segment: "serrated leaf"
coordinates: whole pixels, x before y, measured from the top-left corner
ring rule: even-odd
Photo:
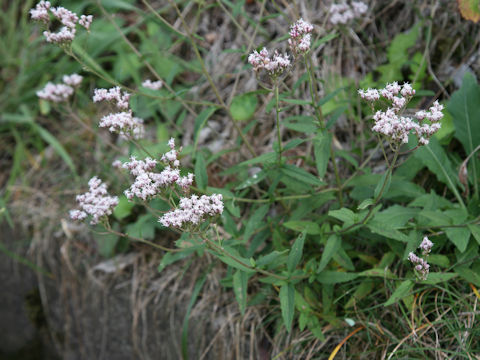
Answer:
[[[307,233],[303,232],[297,237],[297,238],[292,246],[292,247],[289,254],[287,262],[287,269],[290,273],[294,271],[297,266],[300,262],[302,257],[305,238]]]
[[[283,226],[289,229],[299,232],[304,232],[307,234],[312,235],[316,235],[321,234],[321,230],[320,226],[316,223],[309,221],[305,221],[298,220],[294,221],[290,221],[283,223]]]
[[[255,113],[258,103],[257,95],[254,93],[247,93],[235,96],[230,106],[230,113],[232,117],[235,121],[245,121],[250,119]]]
[[[279,294],[282,316],[287,332],[291,331],[293,321],[295,306],[295,290],[293,284],[289,283],[281,286]]]
[[[411,280],[406,280],[401,282],[399,286],[396,288],[394,292],[390,297],[385,303],[384,306],[389,306],[408,296],[413,288],[414,284]]]
[[[334,234],[332,234],[327,240],[325,247],[322,253],[321,259],[317,269],[316,272],[319,273],[327,266],[333,256],[335,252],[337,252],[341,245],[341,239],[338,235]]]
[[[247,301],[247,293],[248,279],[249,275],[245,272],[238,270],[233,274],[233,281],[234,293],[238,303],[242,316],[244,315],[246,307]]]

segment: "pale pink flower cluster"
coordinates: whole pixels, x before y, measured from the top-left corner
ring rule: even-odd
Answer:
[[[91,29],[90,28],[90,26],[93,20],[93,16],[91,15],[81,15],[79,22],[79,24],[85,28],[87,30]]]
[[[266,70],[270,76],[275,77],[282,73],[290,66],[290,62],[289,58],[287,54],[281,55],[275,50],[273,57],[270,58],[267,49],[263,48],[260,52],[255,51],[248,56],[248,61],[253,67],[256,72],[260,71],[262,69]]]
[[[330,22],[335,25],[338,24],[347,24],[348,22],[360,17],[368,11],[368,6],[364,3],[360,1],[351,1],[350,5],[344,2],[337,4],[333,3],[330,7]]]
[[[130,94],[126,92],[121,92],[120,86],[108,89],[95,89],[94,92],[93,101],[96,102],[104,101],[113,102],[118,109],[123,111],[112,113],[102,117],[100,121],[99,126],[104,128],[108,128],[110,132],[118,133],[123,137],[128,138],[130,136],[136,139],[140,139],[144,137],[145,133],[145,129],[143,123],[143,119],[133,116],[133,112],[129,107]]]
[[[158,90],[163,87],[163,83],[161,80],[155,81],[152,82],[150,79],[148,79],[143,82],[142,81],[142,86],[149,89],[154,90]]]
[[[129,104],[130,94],[126,92],[122,92],[119,86],[113,88],[107,89],[95,89],[94,92],[93,101],[96,102],[104,101],[115,102],[117,107],[121,110],[126,110],[129,108]]]
[[[224,208],[223,199],[221,194],[214,194],[210,196],[204,195],[200,197],[193,195],[189,198],[181,198],[177,209],[171,211],[159,218],[159,222],[166,227],[172,227],[181,228],[190,224],[195,226],[201,223],[208,216],[216,216],[221,214]]]
[[[63,83],[56,84],[48,82],[44,88],[36,93],[39,98],[49,101],[57,103],[67,101],[71,95],[72,96],[74,92],[74,88],[80,85],[83,79],[83,77],[77,74],[70,75],[63,75]]]
[[[313,26],[309,23],[303,20],[304,19],[300,19],[292,25],[289,32],[290,38],[288,42],[290,49],[295,56],[300,54],[304,54],[310,50],[311,40],[311,34],[310,34],[313,30]]]
[[[52,32],[49,30],[44,31],[43,33],[46,38],[47,42],[62,44],[72,42],[76,34],[76,25],[78,23],[86,29],[88,30],[93,20],[93,15],[81,15],[80,20],[77,14],[63,7],[51,7],[50,1],[42,1],[37,4],[35,8],[30,10],[31,19],[41,21],[48,26],[50,23],[50,16],[49,12],[63,25],[58,32]]]
[[[419,257],[412,252],[410,252],[408,256],[408,260],[415,266],[415,270],[419,273],[422,280],[426,280],[428,276],[430,266],[426,260],[426,259]],[[429,240],[427,236],[425,236],[422,242],[419,247],[422,251],[423,256],[426,257],[430,254],[431,248],[433,247],[433,243]]]
[[[187,176],[181,176],[179,166],[180,164],[177,158],[178,153],[175,148],[175,143],[173,138],[168,142],[171,150],[162,156],[161,160],[167,166],[159,173],[154,172],[157,162],[156,160],[149,158],[143,160],[137,160],[132,156],[131,161],[123,164],[123,168],[128,169],[135,178],[134,183],[124,192],[126,197],[130,200],[136,196],[144,201],[159,194],[165,188],[177,184],[184,192],[188,191],[193,182],[194,175],[188,172]]]
[[[70,210],[70,216],[72,220],[84,220],[89,214],[92,218],[89,224],[95,225],[104,217],[112,214],[113,208],[118,205],[118,197],[114,196],[108,196],[107,187],[98,177],[94,177],[88,181],[89,191],[81,195],[77,195],[76,200],[78,202],[80,209]]]
[[[385,85],[387,86],[383,89],[370,89],[364,90],[360,89],[358,92],[361,97],[371,103],[373,108],[373,103],[381,97],[390,102],[391,106],[385,111],[378,110],[373,117],[375,123],[372,130],[388,137],[392,142],[399,143],[408,143],[408,136],[411,131],[416,133],[420,145],[428,145],[430,137],[440,129],[441,125],[439,122],[443,116],[443,106],[436,101],[428,111],[423,110],[416,112],[414,118],[401,115],[407,104],[411,99],[415,93],[415,91],[410,84],[406,83],[400,85],[396,82]],[[431,123],[422,123],[426,119]]]

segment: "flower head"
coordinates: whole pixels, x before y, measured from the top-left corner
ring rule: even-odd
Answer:
[[[281,55],[276,50],[272,58],[269,57],[266,48],[264,48],[259,52],[255,51],[249,55],[248,61],[253,67],[256,72],[260,71],[261,69],[265,69],[270,76],[275,77],[282,73],[290,66],[290,62],[289,58],[287,54]]]
[[[91,224],[95,225],[104,217],[112,214],[113,208],[118,205],[118,197],[114,196],[108,196],[107,187],[98,177],[93,177],[88,181],[89,191],[84,194],[76,196],[76,200],[79,205],[80,209],[70,210],[70,217],[74,220],[83,220],[88,216],[92,216]]]
[[[289,32],[290,38],[288,42],[290,49],[295,56],[301,54],[305,54],[310,49],[311,41],[311,34],[310,34],[313,30],[313,26],[309,23],[303,20],[304,19],[300,19],[292,25]]]
[[[372,130],[387,137],[393,142],[399,144],[408,143],[409,135],[412,131],[417,135],[419,144],[424,145],[428,144],[430,137],[441,128],[438,122],[443,116],[443,106],[436,102],[430,108],[428,112],[423,110],[417,111],[414,117],[402,116],[403,111],[415,93],[415,91],[409,83],[404,83],[402,86],[395,82],[387,84],[383,89],[378,89],[359,90],[358,93],[362,98],[371,103],[373,110],[373,103],[382,97],[392,105],[385,110],[378,110],[373,117],[375,122],[372,128]],[[431,123],[421,123],[427,118]]]

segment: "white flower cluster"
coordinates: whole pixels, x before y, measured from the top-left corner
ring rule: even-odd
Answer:
[[[47,27],[50,23],[50,16],[49,12],[63,25],[58,32],[52,32],[49,30],[44,31],[43,33],[46,38],[47,42],[62,44],[72,42],[76,34],[76,25],[78,23],[86,29],[89,30],[91,24],[93,20],[93,15],[81,15],[80,20],[77,14],[63,7],[54,8],[49,1],[42,1],[37,4],[35,8],[30,10],[31,19],[43,22]]]
[[[77,195],[76,200],[79,204],[80,210],[76,209],[70,211],[70,217],[74,220],[84,220],[88,215],[92,216],[91,224],[94,225],[98,223],[102,217],[111,215],[114,207],[118,205],[118,197],[114,196],[108,196],[107,187],[98,177],[94,177],[88,181],[89,191],[81,195]]]
[[[163,83],[161,80],[155,81],[152,82],[150,79],[148,79],[143,82],[142,81],[142,86],[149,89],[154,90],[158,90],[163,87]]]
[[[57,103],[67,101],[69,97],[73,95],[74,91],[74,87],[78,87],[81,83],[83,79],[83,77],[77,74],[70,75],[63,75],[63,83],[56,84],[49,82],[46,85],[42,90],[36,92],[37,96],[42,99],[53,102]]]
[[[289,58],[287,54],[281,55],[276,51],[271,59],[269,56],[269,54],[266,48],[264,48],[259,52],[255,51],[248,56],[248,61],[253,67],[256,72],[260,71],[262,69],[266,70],[270,76],[275,77],[282,73],[290,66],[290,62]]]
[[[313,30],[313,26],[309,23],[303,20],[304,19],[300,19],[292,25],[289,32],[290,38],[288,42],[290,49],[295,56],[300,54],[304,54],[310,50],[311,40],[311,34],[310,34]]]
[[[400,115],[415,93],[415,90],[406,82],[402,86],[395,82],[386,85],[384,89],[379,90],[375,89],[359,90],[358,92],[361,97],[371,103],[373,109],[373,102],[383,97],[387,101],[391,102],[391,106],[385,111],[378,110],[373,117],[375,123],[372,130],[386,136],[392,141],[396,143],[408,143],[408,138],[409,134],[412,130],[416,133],[420,145],[428,145],[430,137],[440,129],[441,125],[439,122],[443,116],[443,105],[435,101],[428,111],[422,110],[415,113],[414,117],[417,121],[410,117]],[[431,124],[422,122],[427,119]]]
[[[179,166],[180,164],[177,158],[178,153],[175,149],[174,139],[172,138],[169,143],[171,150],[162,156],[162,161],[167,166],[159,173],[153,172],[158,162],[150,157],[143,160],[137,160],[133,156],[130,162],[124,163],[122,167],[129,170],[131,174],[136,177],[134,183],[124,192],[126,197],[130,200],[135,196],[143,200],[146,200],[157,195],[165,188],[177,184],[183,191],[187,192],[192,184],[194,176],[192,173],[188,173],[187,176],[181,176]]]
[[[223,212],[224,206],[221,194],[214,194],[210,196],[204,195],[200,197],[193,195],[189,198],[180,198],[179,208],[171,211],[159,218],[159,222],[166,227],[172,227],[181,228],[188,224],[197,225],[204,220],[206,216],[214,216],[219,215]]]
[[[112,113],[105,116],[100,120],[99,127],[108,128],[110,132],[118,133],[123,137],[127,138],[130,136],[136,139],[140,139],[144,137],[145,131],[142,118],[134,117],[131,109],[129,109],[129,104],[130,94],[126,92],[121,91],[120,87],[115,87],[110,89],[95,89],[93,99],[94,102],[106,101],[113,102],[116,106],[121,111],[117,113]]]
[[[419,257],[412,252],[410,252],[408,256],[408,260],[415,266],[415,270],[419,273],[422,280],[426,280],[428,276],[430,266],[426,260],[426,259]],[[430,254],[431,248],[433,247],[433,243],[429,240],[427,236],[425,236],[422,242],[419,247],[422,251],[423,256],[426,257]]]
[[[346,24],[350,21],[359,17],[364,14],[368,11],[368,6],[364,2],[358,1],[351,1],[350,5],[344,2],[337,4],[333,3],[330,7],[330,17],[329,21],[334,25],[339,24]]]

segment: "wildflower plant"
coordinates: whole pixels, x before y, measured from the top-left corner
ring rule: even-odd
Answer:
[[[280,309],[272,327],[277,332],[308,329],[316,339],[324,339],[325,323],[335,326],[358,314],[351,310],[377,287],[385,305],[401,306],[409,300],[417,278],[424,286],[470,273],[459,265],[451,272],[450,262],[466,261],[465,253],[478,251],[478,216],[469,213],[468,206],[474,207],[478,199],[462,198],[460,192],[462,185],[454,176],[453,158],[448,155],[437,139],[445,111],[441,99],[421,98],[419,84],[393,79],[376,88],[373,82],[360,91],[353,81],[343,80],[346,85],[329,94],[316,62],[320,45],[334,38],[320,27],[299,18],[285,25],[285,42],[272,51],[272,44],[244,51],[244,62],[235,65],[236,80],[231,94],[224,95],[219,84],[224,79],[213,71],[203,57],[203,46],[175,2],[169,2],[183,28],[181,32],[154,10],[173,35],[186,39],[198,64],[194,69],[208,90],[209,100],[199,100],[188,91],[199,88],[185,83],[176,88],[173,80],[163,79],[127,36],[121,39],[136,54],[153,77],[136,74],[137,84],[123,84],[77,58],[85,69],[105,83],[88,95],[92,108],[108,107],[111,113],[96,117],[98,125],[113,143],[117,160],[105,167],[115,175],[105,179],[116,192],[108,191],[99,174],[88,181],[89,190],[76,198],[79,207],[70,212],[71,219],[103,225],[112,235],[149,245],[165,254],[159,269],[193,254],[208,257],[209,263],[225,268],[225,286],[231,288],[243,315],[251,299]],[[48,32],[47,40],[64,45],[72,42],[78,24],[89,30],[92,19],[42,1],[31,12],[31,17],[47,26],[53,16],[65,26],[64,35]],[[62,84],[49,84],[37,94],[42,99],[63,105],[80,89],[81,75],[64,76]],[[364,3],[354,1],[331,5],[330,23],[345,24],[369,10]],[[149,217],[149,238],[129,232],[138,214]],[[218,138],[231,129],[236,133],[210,151],[202,139],[213,133]],[[362,128],[350,142],[341,144],[340,118],[352,133]],[[146,110],[157,106],[168,125],[154,123]],[[168,231],[179,239],[173,246],[155,235]],[[240,77],[256,89],[237,95]],[[430,177],[433,186],[420,186],[414,181],[417,174]],[[205,126],[210,121],[226,122],[214,131]],[[415,254],[414,247],[423,236],[421,257]],[[338,106],[336,96],[345,93],[346,105]],[[414,274],[402,265],[406,258],[413,264]],[[158,125],[160,135],[154,140],[153,128]],[[117,216],[118,208],[127,214],[123,217]],[[185,78],[176,74],[175,81],[182,82]],[[439,254],[446,249],[453,250],[447,255]],[[261,289],[261,296],[255,297],[256,289]],[[180,140],[185,149],[176,145]]]

